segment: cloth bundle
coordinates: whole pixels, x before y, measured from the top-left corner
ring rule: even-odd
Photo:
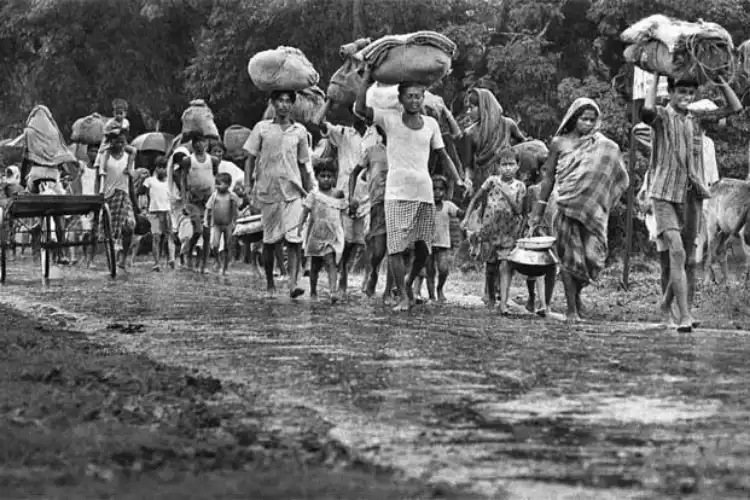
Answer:
[[[345,63],[332,75],[327,91],[327,98],[338,104],[345,106],[351,105],[355,102],[357,94],[362,83],[362,73],[364,69],[364,64],[355,58],[356,53],[371,43],[371,38],[362,38],[341,47],[339,53]]]
[[[319,74],[301,50],[291,47],[281,46],[277,48],[257,53],[248,61],[248,74],[255,85],[262,91],[287,90],[300,91],[318,84],[319,80]]]
[[[190,102],[190,106],[183,113],[181,118],[182,122],[182,135],[199,132],[208,137],[218,139],[219,137],[218,129],[214,121],[214,117],[212,112],[203,99],[197,99]]]
[[[318,86],[313,86],[296,92],[297,96],[291,112],[292,117],[294,120],[304,124],[309,123],[313,123],[316,115],[325,104],[325,93]],[[275,118],[275,110],[270,102],[263,116],[264,120]]]
[[[443,35],[432,31],[420,31],[406,35],[391,35],[383,37],[361,50],[355,57],[369,64],[373,69],[373,77],[376,81],[386,84],[397,84],[405,81],[422,83],[429,85],[439,80],[449,73],[452,59],[456,51],[456,44]]]
[[[97,113],[94,113],[88,116],[80,118],[73,123],[71,139],[74,142],[86,144],[100,144],[104,136],[104,127],[106,120],[103,116]]]
[[[68,162],[78,163],[76,157],[67,147],[60,131],[48,108],[42,105],[38,105],[33,108],[28,117],[24,131],[25,145],[25,155],[28,160],[39,166],[56,167]]]
[[[692,23],[666,17],[662,15],[654,15],[637,22],[621,34],[621,39],[630,45],[624,51],[625,59],[647,71],[681,80],[694,80],[701,84],[716,80],[720,77],[730,81],[735,75],[734,46],[730,34],[718,24],[701,21]]]
[[[225,146],[227,150],[227,155],[230,157],[239,157],[244,156],[243,147],[251,133],[251,129],[240,125],[232,125],[225,130],[223,140]]]

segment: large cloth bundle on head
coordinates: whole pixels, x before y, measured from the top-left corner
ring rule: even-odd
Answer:
[[[312,123],[316,115],[325,104],[325,93],[318,86],[313,86],[300,91],[296,92],[296,100],[292,108],[291,116],[294,120],[303,123]],[[263,116],[264,120],[275,118],[275,110],[270,102]]]
[[[320,76],[301,50],[291,47],[280,46],[278,48],[257,53],[249,60],[248,67],[249,76],[255,85],[262,91],[287,90],[300,91],[318,84]]]
[[[240,125],[233,125],[225,129],[223,141],[226,148],[228,156],[233,157],[244,156],[243,150],[243,146],[251,134],[251,129]]]
[[[80,118],[74,122],[72,128],[71,141],[86,144],[100,144],[104,136],[104,127],[106,120],[103,116],[97,113],[94,113],[88,116]]]
[[[37,165],[50,167],[57,166],[67,162],[77,163],[76,157],[67,147],[60,131],[48,108],[42,105],[36,105],[28,116],[24,131],[25,145],[25,155],[28,160]]]
[[[661,15],[655,15],[646,18],[633,25],[622,33],[621,39],[629,44],[624,53],[626,60],[647,71],[681,80],[692,80],[702,84],[720,78],[733,79],[735,71],[734,46],[730,34],[718,24],[701,21],[694,23],[674,19]]]
[[[214,121],[214,116],[211,110],[207,105],[203,99],[196,99],[190,102],[190,106],[184,111],[181,118],[182,122],[182,134],[184,135],[196,133],[200,133],[207,137],[218,139],[220,138],[217,126]]]
[[[438,33],[431,31],[422,31],[405,35],[390,35],[382,38],[370,44],[359,52],[356,57],[370,65],[373,69],[372,77],[377,81],[386,84],[397,84],[403,82],[419,82],[429,85],[441,79],[450,72],[452,59],[455,54],[456,46],[450,39]]]
[[[361,61],[355,58],[356,53],[371,43],[371,39],[367,38],[362,38],[341,47],[339,53],[345,63],[332,75],[327,91],[327,97],[332,101],[338,104],[346,106],[354,103],[358,92],[362,84],[364,65]]]

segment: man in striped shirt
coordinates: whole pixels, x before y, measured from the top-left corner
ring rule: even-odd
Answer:
[[[669,282],[664,292],[661,309],[668,323],[671,323],[671,305],[676,298],[679,311],[678,332],[690,332],[697,324],[690,312],[695,286],[695,251],[701,218],[703,199],[711,196],[703,181],[702,146],[702,124],[707,120],[716,120],[738,112],[743,108],[740,101],[726,82],[722,81],[720,88],[726,101],[726,106],[715,111],[688,112],[688,106],[694,101],[698,86],[697,82],[668,80],[669,102],[666,106],[656,106],[658,81],[656,77],[647,93],[641,115],[642,121],[651,126],[654,132],[654,139],[650,167],[651,185],[648,194],[652,201],[656,224],[656,231],[662,248],[668,249],[661,264],[669,266]]]

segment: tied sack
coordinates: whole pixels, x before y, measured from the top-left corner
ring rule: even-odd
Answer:
[[[421,31],[406,35],[390,35],[382,38],[370,44],[357,54],[357,58],[369,64],[373,69],[372,77],[377,81],[386,84],[397,84],[403,82],[417,82],[430,85],[438,81],[450,72],[452,59],[456,50],[456,44],[443,35],[432,31]]]
[[[302,123],[313,123],[317,114],[325,104],[325,94],[319,87],[315,86],[296,92],[296,100],[292,108],[291,115],[293,120]],[[264,121],[275,117],[275,110],[270,101],[263,116]]]
[[[319,75],[302,51],[296,48],[281,46],[275,49],[264,51],[256,54],[249,60],[248,67],[249,76],[255,85],[262,91],[287,90],[300,91],[318,84],[319,80]]]
[[[80,118],[73,123],[71,139],[74,142],[86,144],[99,144],[102,142],[104,135],[105,118],[96,112],[88,116]]]
[[[182,134],[201,133],[207,137],[219,139],[218,129],[214,121],[214,116],[211,110],[202,99],[197,99],[190,102],[190,106],[184,111],[181,118],[182,122]]]
[[[354,42],[341,46],[339,53],[343,60],[344,58],[344,63],[333,75],[327,90],[327,96],[331,101],[347,107],[355,102],[358,91],[362,84],[363,76],[364,64],[355,58],[356,53],[371,43],[370,38],[362,38]]]
[[[251,129],[240,125],[233,125],[225,130],[223,142],[227,150],[227,155],[231,157],[244,156],[243,147],[251,133]]]
[[[734,78],[734,47],[732,39],[728,32],[718,24],[701,21],[694,23],[674,19],[661,15],[653,15],[636,23],[622,33],[621,39],[630,45],[625,49],[624,55],[626,60],[647,71],[677,79],[690,79],[702,84],[715,80],[719,77],[730,79]]]

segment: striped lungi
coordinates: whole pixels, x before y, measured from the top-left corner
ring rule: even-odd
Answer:
[[[391,255],[401,253],[414,247],[415,242],[424,241],[430,250],[435,232],[435,207],[433,203],[402,200],[385,200],[385,213],[388,253]]]

